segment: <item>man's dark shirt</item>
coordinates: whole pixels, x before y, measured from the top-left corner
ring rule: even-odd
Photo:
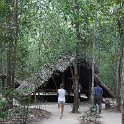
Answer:
[[[101,87],[97,86],[95,87],[94,88],[94,96],[99,97],[103,94],[103,91]]]

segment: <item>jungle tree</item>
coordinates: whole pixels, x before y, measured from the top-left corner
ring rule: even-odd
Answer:
[[[124,27],[123,22],[124,24],[123,8],[124,8],[123,3],[121,0],[118,4],[117,2],[117,9],[115,11],[116,16],[116,20],[118,32],[120,36],[120,44],[118,52],[118,56],[116,62],[117,62],[116,69],[116,74],[117,88],[117,95],[116,93],[117,97],[117,104],[118,102],[117,107],[120,112],[121,99],[120,95],[121,83],[121,73],[122,69],[121,71],[122,66],[121,62],[122,63],[123,52],[124,42],[123,38],[124,36]]]
[[[123,56],[123,67],[122,72],[121,85],[121,105],[122,119],[122,124],[124,124],[124,53]],[[121,40],[122,40],[123,43],[124,41],[124,33]],[[124,47],[123,50],[124,52]]]

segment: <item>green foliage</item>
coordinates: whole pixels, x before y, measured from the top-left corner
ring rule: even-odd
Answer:
[[[8,119],[7,118],[8,114],[7,109],[8,105],[7,107],[8,100],[6,98],[2,98],[0,102],[0,118],[2,118],[4,123],[4,119]]]
[[[44,81],[37,72],[41,71],[42,67],[43,69],[50,68],[50,64],[55,65],[60,58],[69,57],[76,54],[77,50],[81,56],[89,58],[92,62],[92,57],[94,34],[94,26],[95,18],[94,20],[95,8],[95,1],[93,0],[90,1],[86,0],[43,0],[45,1],[28,0],[18,1],[18,7],[16,12],[14,6],[14,1],[6,0],[0,0],[0,38],[0,74],[5,73],[11,71],[15,78],[22,80],[28,78],[32,73],[36,78],[37,80],[33,79],[36,85]],[[123,13],[124,9],[122,1],[114,0],[107,1],[105,0],[98,0],[97,13],[97,17],[96,48],[95,64],[99,70],[99,76],[102,81],[115,92],[116,82],[115,74],[116,72],[116,64],[120,42],[121,36],[124,31],[124,15]],[[4,96],[9,100],[9,96],[14,95],[19,95],[13,90],[9,89],[4,92]],[[96,111],[95,105],[90,107],[90,112],[94,115]],[[0,117],[5,118],[7,113],[0,111]],[[28,89],[30,90],[26,90],[21,94],[31,93],[33,89]],[[3,109],[6,109],[6,102],[2,102],[1,105]],[[17,13],[17,25],[15,25],[14,14]],[[76,24],[79,24],[79,34],[77,34]],[[76,37],[80,34],[80,40]],[[85,120],[87,119],[85,116],[81,118]],[[56,75],[58,76],[58,72]]]
[[[97,113],[97,106],[93,105],[92,106],[91,104],[90,109],[92,115],[96,115]]]
[[[15,27],[11,28],[12,24],[14,23],[12,19],[14,12],[14,1],[0,0],[0,12],[1,10],[0,19],[0,35],[1,39],[0,46],[0,66],[1,73],[5,73],[8,71],[7,64],[8,59],[8,55],[9,49],[13,51],[10,59],[12,59],[14,55],[16,60],[14,63],[15,65],[13,69],[13,63],[11,67],[15,72],[15,77],[22,80],[30,76],[31,74],[39,71],[41,66],[43,67],[46,63],[55,64],[57,60],[63,57],[68,56],[74,55],[78,49],[81,56],[86,56],[92,60],[92,46],[94,34],[94,22],[95,4],[94,0],[89,1],[83,0],[65,0],[59,1],[61,0],[37,1],[32,1],[26,0],[22,1],[18,1],[18,32],[18,41],[11,46],[9,46],[9,42],[15,41],[16,37],[16,33]],[[123,31],[124,27],[123,23],[124,21],[123,6],[121,2],[116,0],[114,1],[98,0],[97,14],[98,16],[97,20],[98,24],[97,25],[96,59],[95,63],[99,70],[99,75],[102,81],[106,83],[109,87],[114,86],[115,82],[116,59],[118,51],[120,40],[120,35]],[[77,37],[75,25],[77,23],[79,23],[79,31],[81,39],[82,40],[78,40]],[[15,48],[17,53],[13,53]],[[42,81],[43,79],[38,78]]]
[[[15,90],[11,89],[7,89],[4,93],[5,97],[8,98],[15,93]]]
[[[91,105],[89,110],[86,111],[84,115],[79,117],[79,121],[83,124],[90,124],[88,123],[96,124],[100,124],[102,123],[98,120],[96,120],[100,117],[99,116],[97,113],[97,107],[93,105]]]
[[[4,97],[1,101],[0,106],[1,104],[1,109],[5,110],[7,107],[7,101]]]

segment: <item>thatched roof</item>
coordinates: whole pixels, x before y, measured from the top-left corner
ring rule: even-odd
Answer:
[[[42,68],[40,72],[33,74],[32,74],[31,78],[27,79],[21,82],[23,83],[16,89],[16,91],[18,94],[18,96],[22,96],[21,97],[30,95],[33,91],[34,92],[35,89],[43,84],[45,83],[43,82],[47,82],[55,71],[64,72],[66,69],[67,71],[67,68],[73,65],[75,60],[75,59],[74,55],[72,58],[71,56],[69,60],[69,58],[59,59],[57,63],[55,64],[49,64],[48,63],[47,68]],[[91,68],[91,64],[88,59],[84,58],[82,59],[81,57],[81,61],[85,61],[85,63],[87,63],[88,68]],[[105,85],[103,82],[102,85],[111,95],[112,97],[113,95],[109,88],[106,86]]]
[[[0,74],[0,78],[6,78],[6,74]]]
[[[101,81],[99,77],[95,74],[95,79],[96,81],[100,81],[101,82],[101,86],[105,91],[106,89],[108,97],[112,97],[115,98],[115,96],[111,90]]]
[[[48,64],[48,68],[42,68],[40,72],[33,74],[32,73],[32,77],[23,81],[22,80],[22,84],[16,89],[16,93],[17,92],[19,96],[25,96],[30,95],[33,91],[34,93],[35,88],[39,87],[40,86],[45,82],[49,80],[49,79],[52,75],[54,72],[54,71],[59,70],[57,71],[63,72],[73,63],[75,58],[73,57],[72,56],[70,60],[66,59],[68,58],[63,59],[59,59],[56,65],[55,63],[54,65],[52,64],[49,66]]]

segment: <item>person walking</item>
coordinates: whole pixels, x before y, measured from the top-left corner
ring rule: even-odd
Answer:
[[[99,107],[99,115],[101,112],[102,106],[102,102],[101,104],[102,100],[103,91],[102,88],[100,86],[100,82],[97,82],[96,85],[98,86],[94,87],[94,104],[96,107],[98,103]]]
[[[60,85],[60,89],[58,89],[58,103],[60,115],[60,119],[62,119],[64,110],[65,98],[65,94],[66,92],[64,88],[64,84],[62,82]]]

